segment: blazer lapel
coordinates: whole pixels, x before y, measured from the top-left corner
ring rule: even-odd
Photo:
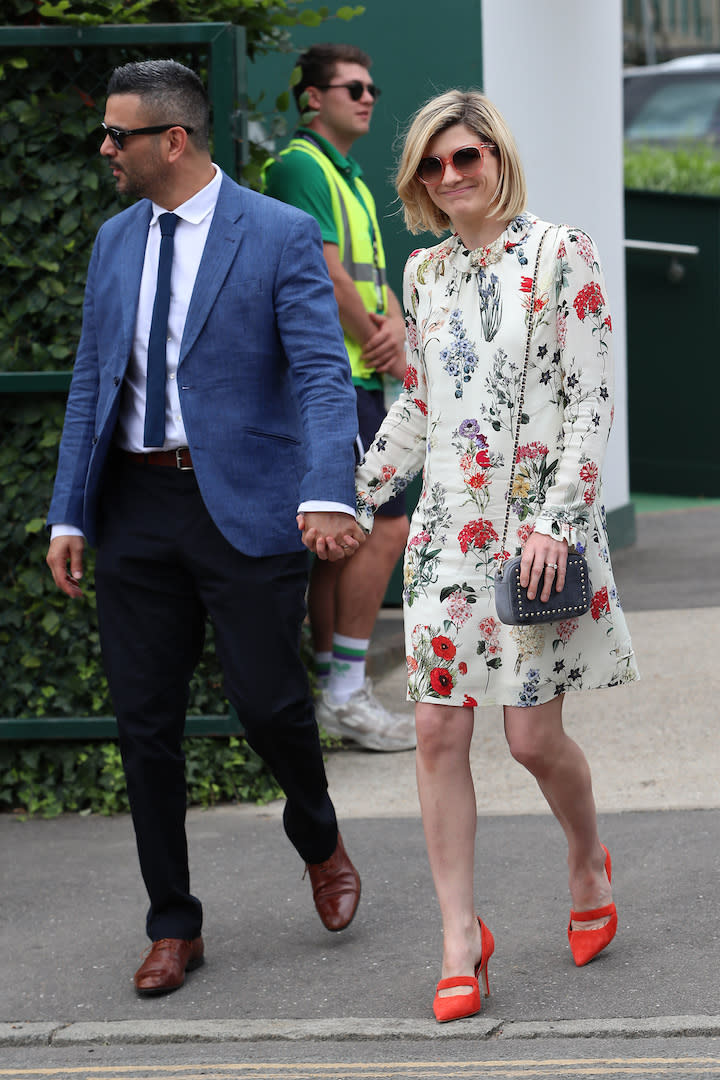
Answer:
[[[180,352],[179,363],[181,364],[199,335],[240,247],[242,234],[237,222],[242,215],[240,199],[232,184],[224,177],[200,264],[188,311]]]
[[[140,287],[144,263],[148,229],[151,216],[151,203],[138,204],[139,218],[138,224],[133,224],[125,230],[121,260],[122,316],[123,356],[129,356],[132,346],[134,336]]]

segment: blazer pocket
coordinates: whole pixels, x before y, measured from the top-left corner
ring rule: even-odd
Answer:
[[[288,443],[294,446],[301,446],[300,440],[293,435],[279,432],[273,432],[249,427],[245,429],[248,435],[261,439],[276,440],[282,443]]]

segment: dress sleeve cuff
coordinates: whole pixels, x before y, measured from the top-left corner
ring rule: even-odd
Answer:
[[[368,534],[372,532],[374,521],[374,513],[377,508],[366,492],[358,491],[357,495],[356,510],[356,520],[363,530]]]
[[[548,536],[559,541],[565,540],[569,548],[583,555],[587,545],[587,530],[575,522],[555,516],[541,515],[535,523],[534,531]]]

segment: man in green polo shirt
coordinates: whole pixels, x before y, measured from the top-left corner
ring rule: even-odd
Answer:
[[[298,61],[303,76],[293,89],[299,110],[309,118],[266,173],[266,193],[309,212],[320,224],[328,269],[333,283],[357,396],[360,458],[372,442],[385,414],[383,376],[403,377],[405,370],[405,323],[400,303],[387,285],[383,246],[373,197],[363,181],[361,168],[348,153],[356,139],[367,133],[378,92],[369,75],[370,58],[355,46],[326,44],[312,46]],[[318,721],[328,732],[374,750],[403,750],[416,745],[412,717],[390,713],[379,703],[365,674],[365,659],[371,634],[391,574],[404,549],[409,529],[404,499],[400,494],[379,509],[370,538],[341,569],[338,563],[314,561],[308,603],[317,666],[322,689],[316,708]]]

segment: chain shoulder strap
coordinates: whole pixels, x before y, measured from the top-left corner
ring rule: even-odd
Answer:
[[[511,504],[511,495],[515,472],[515,466],[520,437],[520,430],[523,413],[525,391],[528,369],[532,335],[535,321],[535,302],[541,255],[545,239],[552,226],[548,226],[541,236],[536,257],[530,296],[527,334],[522,375],[517,410],[517,417],[511,463],[511,468],[506,501],[506,509],[500,557],[498,561],[498,570],[502,567],[506,561],[505,554]]]

